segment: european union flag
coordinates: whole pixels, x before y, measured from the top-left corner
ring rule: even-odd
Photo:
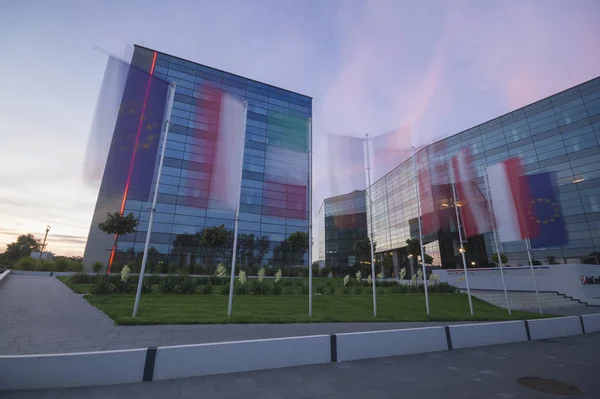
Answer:
[[[167,100],[168,86],[167,82],[136,66],[117,60],[122,64],[121,68],[127,71],[127,77],[117,118],[110,150],[108,157],[101,188],[102,196],[110,198],[124,198],[145,201],[149,200],[152,183]]]
[[[525,204],[525,213],[527,220],[529,226],[537,226],[538,234],[534,237],[530,238],[531,248],[538,248],[558,247],[568,243],[568,237],[560,205],[552,181],[552,176],[549,172],[540,174],[528,175],[526,177],[530,192],[530,204]],[[530,228],[530,231],[535,231],[535,229]]]

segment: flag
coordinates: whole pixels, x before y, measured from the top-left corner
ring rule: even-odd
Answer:
[[[520,159],[517,156],[498,163],[488,166],[487,171],[490,193],[494,211],[494,215],[499,242],[520,241],[537,235],[537,226],[530,225],[529,228],[523,210],[523,204],[531,204],[531,198],[528,185],[525,180],[521,178],[524,174]]]
[[[116,67],[122,74],[126,69],[127,79],[124,87],[109,153],[106,164],[101,189],[102,195],[109,198],[123,197],[123,207],[126,199],[149,201],[160,138],[163,125],[168,91],[168,83],[139,68],[119,60],[111,59],[110,64],[121,63]],[[115,93],[120,89],[116,86]]]
[[[243,163],[245,136],[245,114],[246,110],[242,101],[232,95],[214,87],[198,85],[196,93],[194,112],[191,116],[192,120],[191,127],[192,136],[188,150],[192,155],[185,164],[185,169],[190,170],[183,173],[185,187],[179,193],[184,199],[183,204],[189,206],[200,208],[212,208],[233,211],[238,207],[239,192],[241,185],[241,174]]]
[[[308,220],[308,180],[309,174],[308,153],[308,119],[274,112],[270,112],[267,121],[273,130],[267,130],[267,144],[265,154],[265,160],[262,213],[265,215],[293,219]]]
[[[423,235],[434,234],[444,228],[448,223],[447,218],[448,214],[447,210],[452,196],[451,189],[449,185],[449,176],[447,164],[444,161],[444,144],[441,142],[419,151],[415,156],[415,160],[417,167],[417,179],[421,212],[421,226]]]
[[[328,134],[327,137],[327,155],[329,182],[329,197],[332,197],[349,193],[355,190],[365,190],[366,188],[365,166],[366,168],[364,139],[359,137],[354,137]]]
[[[561,246],[568,243],[568,237],[564,219],[562,215],[560,204],[557,197],[550,173],[542,173],[532,175],[522,176],[528,186],[531,197],[529,203],[525,203],[524,211],[530,231],[537,231],[536,235],[530,238],[531,248],[544,248]]]
[[[474,179],[473,166],[471,154],[467,148],[463,148],[452,159],[453,178],[456,185],[459,200],[460,212],[462,216],[464,229],[466,237],[471,237],[491,231],[491,225],[486,200],[478,188]]]

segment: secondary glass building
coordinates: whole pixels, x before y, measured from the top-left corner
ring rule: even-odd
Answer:
[[[180,265],[203,262],[198,260],[197,235],[206,227],[224,225],[229,231],[233,231],[233,213],[210,208],[207,204],[207,191],[201,189],[206,178],[200,155],[211,147],[202,139],[202,132],[207,129],[201,100],[203,88],[210,87],[219,89],[248,102],[241,197],[239,231],[241,256],[251,263],[274,264],[281,260],[285,240],[294,232],[308,232],[308,210],[310,206],[308,195],[308,146],[310,142],[308,123],[312,113],[312,98],[140,46],[135,46],[132,64],[157,77],[177,84],[162,174],[158,191],[158,203],[150,242],[154,258]],[[105,172],[101,186],[84,255],[84,264],[89,265],[97,261],[106,264],[112,256],[125,261],[143,252],[149,220],[150,197],[146,200],[128,198],[124,186],[123,197],[117,201],[104,195],[108,177]],[[125,214],[132,213],[141,220],[136,233],[117,238],[116,256],[113,252],[113,237],[102,233],[97,225],[105,220],[107,212],[119,212],[123,202]],[[305,155],[306,162],[291,168],[279,155],[284,149],[300,152]],[[292,175],[296,182],[293,186],[280,183]],[[157,167],[146,170],[156,180]],[[114,154],[109,153],[109,161]]]
[[[359,260],[355,245],[359,241],[368,237],[367,225],[366,196],[364,190],[357,190],[347,194],[325,199],[322,204],[318,214],[318,224],[320,231],[318,246],[320,266],[330,268],[334,275],[341,275],[349,269],[355,266]]]
[[[600,253],[600,78],[596,78],[425,147],[415,157],[407,160],[372,185],[367,191],[373,199],[374,240],[377,244],[377,252],[393,254],[394,270],[406,264],[406,239],[418,237],[415,161],[444,164],[463,147],[469,147],[474,157],[474,172],[479,190],[485,194],[483,174],[484,167],[514,156],[520,157],[528,173],[555,172],[558,194],[570,241],[564,247],[533,251],[534,263],[599,263]],[[446,268],[462,267],[455,222],[450,224],[450,231],[424,237],[428,254],[434,257],[434,264]],[[469,239],[465,246],[469,268],[487,266],[495,252],[491,233]],[[507,255],[509,264],[528,264],[525,242],[501,243],[501,252]],[[449,182],[433,182],[441,187],[447,186]]]

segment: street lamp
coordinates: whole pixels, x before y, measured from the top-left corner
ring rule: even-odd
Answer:
[[[38,261],[38,267],[42,258],[42,254],[45,246],[46,245],[46,241],[48,234],[48,233],[50,230],[51,229],[49,225],[47,225],[45,235],[42,246],[41,247],[39,256]]]

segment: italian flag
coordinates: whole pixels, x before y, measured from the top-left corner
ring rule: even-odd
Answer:
[[[309,146],[308,135],[308,122],[305,118],[277,113],[270,113],[267,123],[276,128],[267,132],[267,147],[265,155],[265,180],[263,190],[263,215],[303,220],[307,219],[309,167],[308,150]]]

